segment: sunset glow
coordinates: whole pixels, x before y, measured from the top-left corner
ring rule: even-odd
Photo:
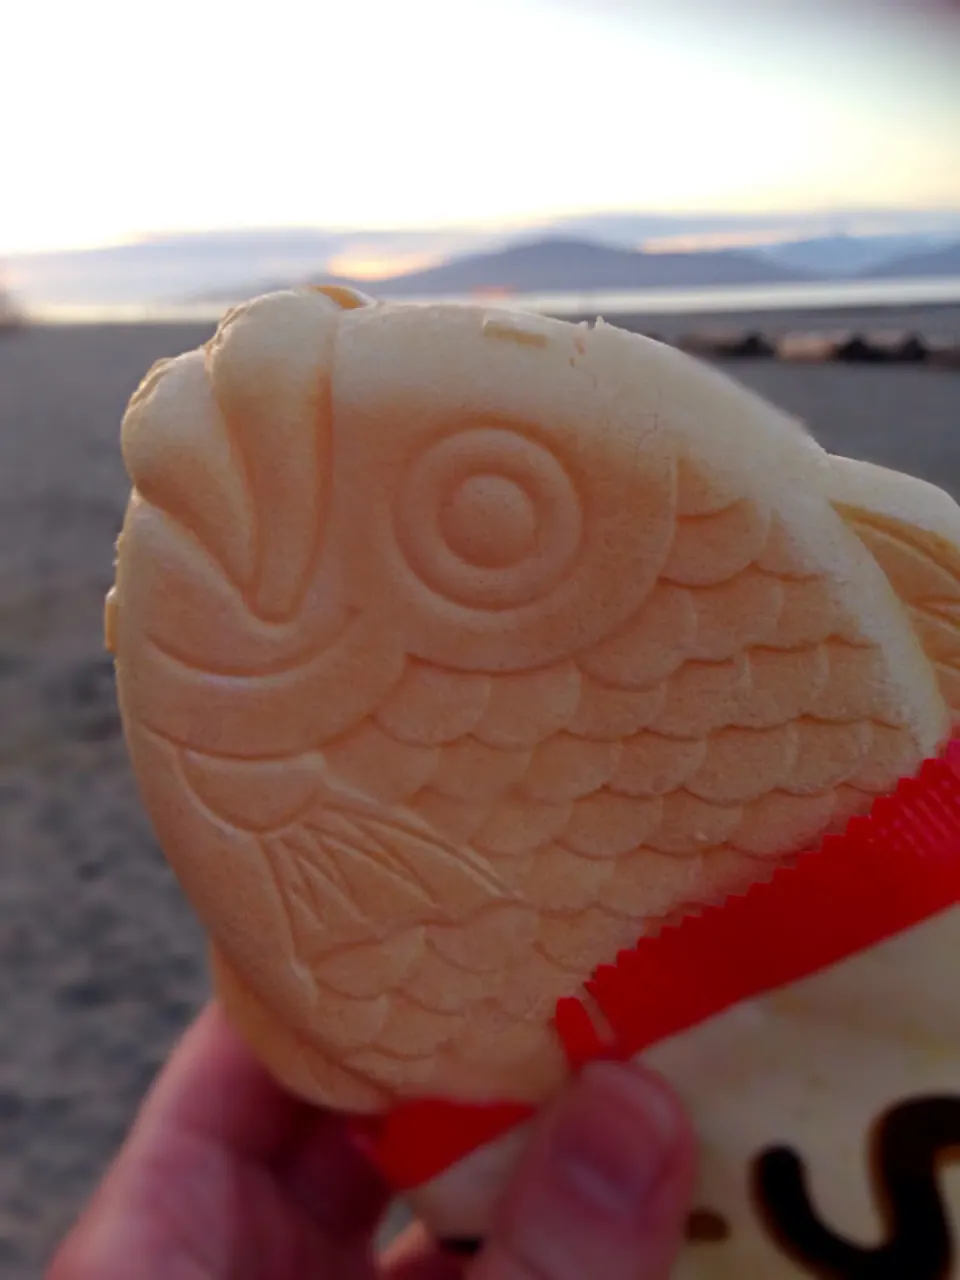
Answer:
[[[376,255],[347,253],[335,256],[327,260],[325,269],[330,275],[346,277],[357,280],[375,280],[428,268],[444,260],[442,256],[426,253],[416,254],[404,253]]]

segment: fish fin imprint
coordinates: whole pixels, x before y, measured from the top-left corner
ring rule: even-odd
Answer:
[[[875,558],[909,614],[921,646],[936,672],[941,692],[956,722],[960,715],[960,512],[944,492],[923,481],[869,464],[833,458],[833,505]]]

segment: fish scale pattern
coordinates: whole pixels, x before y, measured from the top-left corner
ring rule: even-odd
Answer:
[[[456,955],[443,940],[447,925],[417,924],[407,938],[402,961],[357,951],[350,966],[337,951],[337,927],[323,931],[334,957],[313,959],[315,978],[341,998],[379,1002],[392,992],[381,1041],[340,1047],[347,1062],[389,1088],[415,1077],[427,1088],[435,1071],[466,1073],[478,1045],[487,1059],[492,1036],[505,1057],[533,1058],[552,1003],[650,918],[691,897],[751,882],[764,873],[755,862],[801,848],[870,803],[873,794],[912,762],[913,743],[882,702],[883,681],[851,679],[878,659],[823,582],[768,552],[767,537],[756,536],[749,563],[725,578],[729,560],[699,586],[659,585],[640,620],[582,656],[522,677],[444,673],[411,659],[400,682],[373,716],[322,748],[330,770],[351,787],[417,816],[444,841],[480,855],[502,886],[503,909],[481,899],[463,921],[473,946]],[[381,841],[356,829],[336,836],[313,828],[310,858],[342,875],[345,908],[352,916],[365,894],[347,889],[348,866],[366,846],[373,876],[393,876]],[[764,534],[777,525],[737,506],[738,534]],[[402,1022],[404,1054],[391,1049],[390,1020]],[[848,690],[861,682],[874,696],[852,706]],[[644,621],[669,618],[667,645]],[[315,904],[302,925],[315,948]],[[370,901],[384,902],[383,886],[371,887]],[[711,537],[705,518],[698,516],[699,537]],[[516,1023],[512,1036],[503,1035],[503,1018]],[[683,561],[674,557],[674,576],[683,576]],[[716,517],[732,527],[729,508]]]
[[[317,742],[328,786],[307,813],[261,840],[283,884],[297,952],[309,968],[321,1004],[340,1010],[336,1058],[387,1092],[471,1079],[479,1063],[521,1073],[543,1053],[544,1029],[552,1005],[653,917],[764,875],[758,861],[796,850],[869,805],[872,795],[910,765],[914,744],[883,700],[884,681],[868,676],[880,656],[860,635],[827,582],[789,560],[776,519],[741,502],[694,518],[698,539],[739,546],[718,556],[712,573],[686,567],[702,545],[680,529],[663,577],[637,619],[583,654],[534,672],[505,675],[448,672],[412,658],[376,711],[328,741]],[[345,814],[329,796],[332,780],[384,807],[378,816]],[[427,862],[448,867],[451,855],[478,875],[425,875]],[[198,764],[192,784],[205,806],[218,810]],[[869,696],[851,704],[850,688],[867,688]]]

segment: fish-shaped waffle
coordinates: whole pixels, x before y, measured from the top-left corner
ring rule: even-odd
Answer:
[[[759,882],[850,821],[946,745],[960,707],[960,508],[931,484],[825,452],[798,422],[679,351],[601,323],[593,328],[486,307],[375,304],[345,289],[308,289],[271,294],[231,311],[206,346],[155,366],[132,399],[123,423],[122,448],[132,485],[106,617],[127,741],[146,806],[167,856],[211,937],[216,985],[228,1012],[279,1080],[321,1105],[374,1114],[412,1097],[541,1102],[569,1071],[551,1019],[555,1005],[642,933]]]

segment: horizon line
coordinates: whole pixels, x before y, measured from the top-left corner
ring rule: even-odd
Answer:
[[[648,206],[592,207],[578,211],[564,211],[519,218],[483,219],[475,222],[327,224],[301,220],[244,224],[224,224],[151,230],[109,238],[24,248],[0,249],[1,259],[11,259],[93,253],[126,248],[137,248],[166,241],[211,239],[232,235],[309,232],[336,237],[373,235],[405,237],[419,235],[472,236],[490,234],[521,234],[582,220],[631,217],[669,220],[679,223],[694,221],[734,219],[741,222],[749,221],[759,233],[767,219],[778,222],[795,218],[805,222],[836,219],[960,218],[960,204],[854,204],[781,207],[759,210],[713,206],[696,209],[660,209]]]

